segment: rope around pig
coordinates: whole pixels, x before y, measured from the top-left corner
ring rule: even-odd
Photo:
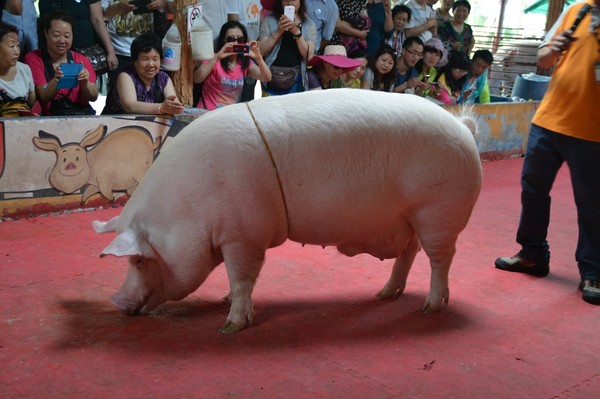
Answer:
[[[247,107],[251,117],[255,125],[264,144],[268,154],[273,166],[279,187],[283,202],[286,218],[288,230],[288,237],[290,225],[289,216],[286,198],[284,192],[280,174],[279,174],[277,166],[271,150],[269,145],[263,132],[259,126],[257,121],[250,107],[249,103],[245,103]]]

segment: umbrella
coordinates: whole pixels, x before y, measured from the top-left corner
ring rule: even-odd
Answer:
[[[526,13],[535,13],[547,15],[548,11],[548,6],[549,0],[537,0],[532,4],[524,9],[523,12]],[[565,6],[569,5],[579,0],[566,0],[565,2]]]

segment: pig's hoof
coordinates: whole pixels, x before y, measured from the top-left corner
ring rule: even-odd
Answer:
[[[436,302],[438,301],[434,302],[427,300],[425,303],[421,308],[422,313],[432,313],[440,311],[443,308],[447,308],[449,299],[448,297],[444,297],[442,301]]]
[[[226,334],[232,334],[240,331],[244,329],[243,325],[242,327],[241,327],[229,320],[226,320],[226,321],[219,329],[220,332]]]
[[[397,288],[393,289],[388,287],[389,286],[386,286],[376,294],[377,297],[381,299],[396,299],[403,293],[404,289],[404,287]]]

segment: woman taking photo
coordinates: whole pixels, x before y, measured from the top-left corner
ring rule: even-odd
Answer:
[[[258,42],[254,41],[247,45],[248,41],[247,31],[243,25],[236,21],[229,21],[221,27],[217,46],[219,50],[213,59],[201,63],[194,72],[194,83],[202,83],[202,95],[197,107],[210,110],[239,102],[241,98],[246,76],[259,80],[264,84],[271,80],[271,72],[263,59]],[[247,46],[248,52],[235,52],[234,45]]]
[[[259,37],[260,51],[265,57],[265,61],[272,73],[271,82],[262,85],[263,96],[278,95],[304,91],[308,89],[308,80],[306,71],[307,63],[313,56],[316,37],[316,28],[314,23],[307,17],[304,3],[300,0],[283,0],[275,2],[272,14],[265,17],[261,23]],[[284,6],[292,6],[294,13],[293,20],[284,15]]]
[[[160,39],[156,34],[150,32],[142,35],[134,40],[131,45],[131,55],[134,63],[127,67],[118,76],[116,85],[109,91],[103,115],[112,114],[152,114],[157,115],[166,114],[173,115],[183,113],[184,107],[177,97],[172,81],[166,72],[160,70],[162,54],[162,45]]]
[[[73,38],[73,21],[71,16],[61,11],[53,11],[43,21],[42,25],[47,49],[39,49],[28,53],[24,58],[25,63],[31,68],[35,86],[36,96],[41,106],[41,115],[73,115],[96,114],[88,102],[97,100],[98,90],[95,83],[96,75],[90,63],[86,57],[71,50]],[[64,64],[82,64],[82,68],[76,76],[76,81],[73,86],[65,87],[58,82],[66,76],[60,66]]]
[[[0,22],[0,117],[25,115],[30,108],[36,102],[35,89],[31,69],[25,64],[18,61],[20,53],[20,48],[17,28],[10,25]]]

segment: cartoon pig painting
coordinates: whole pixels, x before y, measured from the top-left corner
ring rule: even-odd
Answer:
[[[110,201],[114,199],[113,191],[125,191],[129,196],[133,193],[153,161],[155,152],[160,145],[161,139],[153,140],[150,132],[139,126],[128,126],[117,129],[106,137],[107,126],[100,125],[94,130],[87,133],[79,143],[73,143],[61,144],[59,138],[49,133],[39,130],[39,137],[33,137],[33,144],[41,150],[54,152],[58,158],[50,174],[49,181],[54,188],[66,194],[70,194],[86,185],[80,202],[85,203],[90,196],[99,193],[106,199]],[[94,146],[90,150],[86,148]]]
[[[120,215],[108,222],[94,222],[97,231],[116,231],[117,235],[101,254],[129,257],[129,271],[121,288],[112,298],[113,303],[129,315],[147,313],[168,300],[179,300],[196,290],[214,268],[224,261],[230,285],[230,313],[220,330],[229,334],[243,329],[253,321],[252,292],[268,248],[280,245],[287,239],[302,243],[336,247],[348,257],[365,252],[381,259],[396,258],[391,276],[377,296],[391,299],[402,294],[411,265],[421,245],[430,261],[431,271],[430,289],[422,308],[423,312],[436,312],[446,304],[449,296],[448,275],[458,236],[466,225],[480,190],[482,174],[478,151],[474,140],[475,122],[467,116],[456,117],[433,103],[417,96],[347,89],[336,89],[265,98],[248,103],[229,106],[207,114],[185,128],[160,155]]]

